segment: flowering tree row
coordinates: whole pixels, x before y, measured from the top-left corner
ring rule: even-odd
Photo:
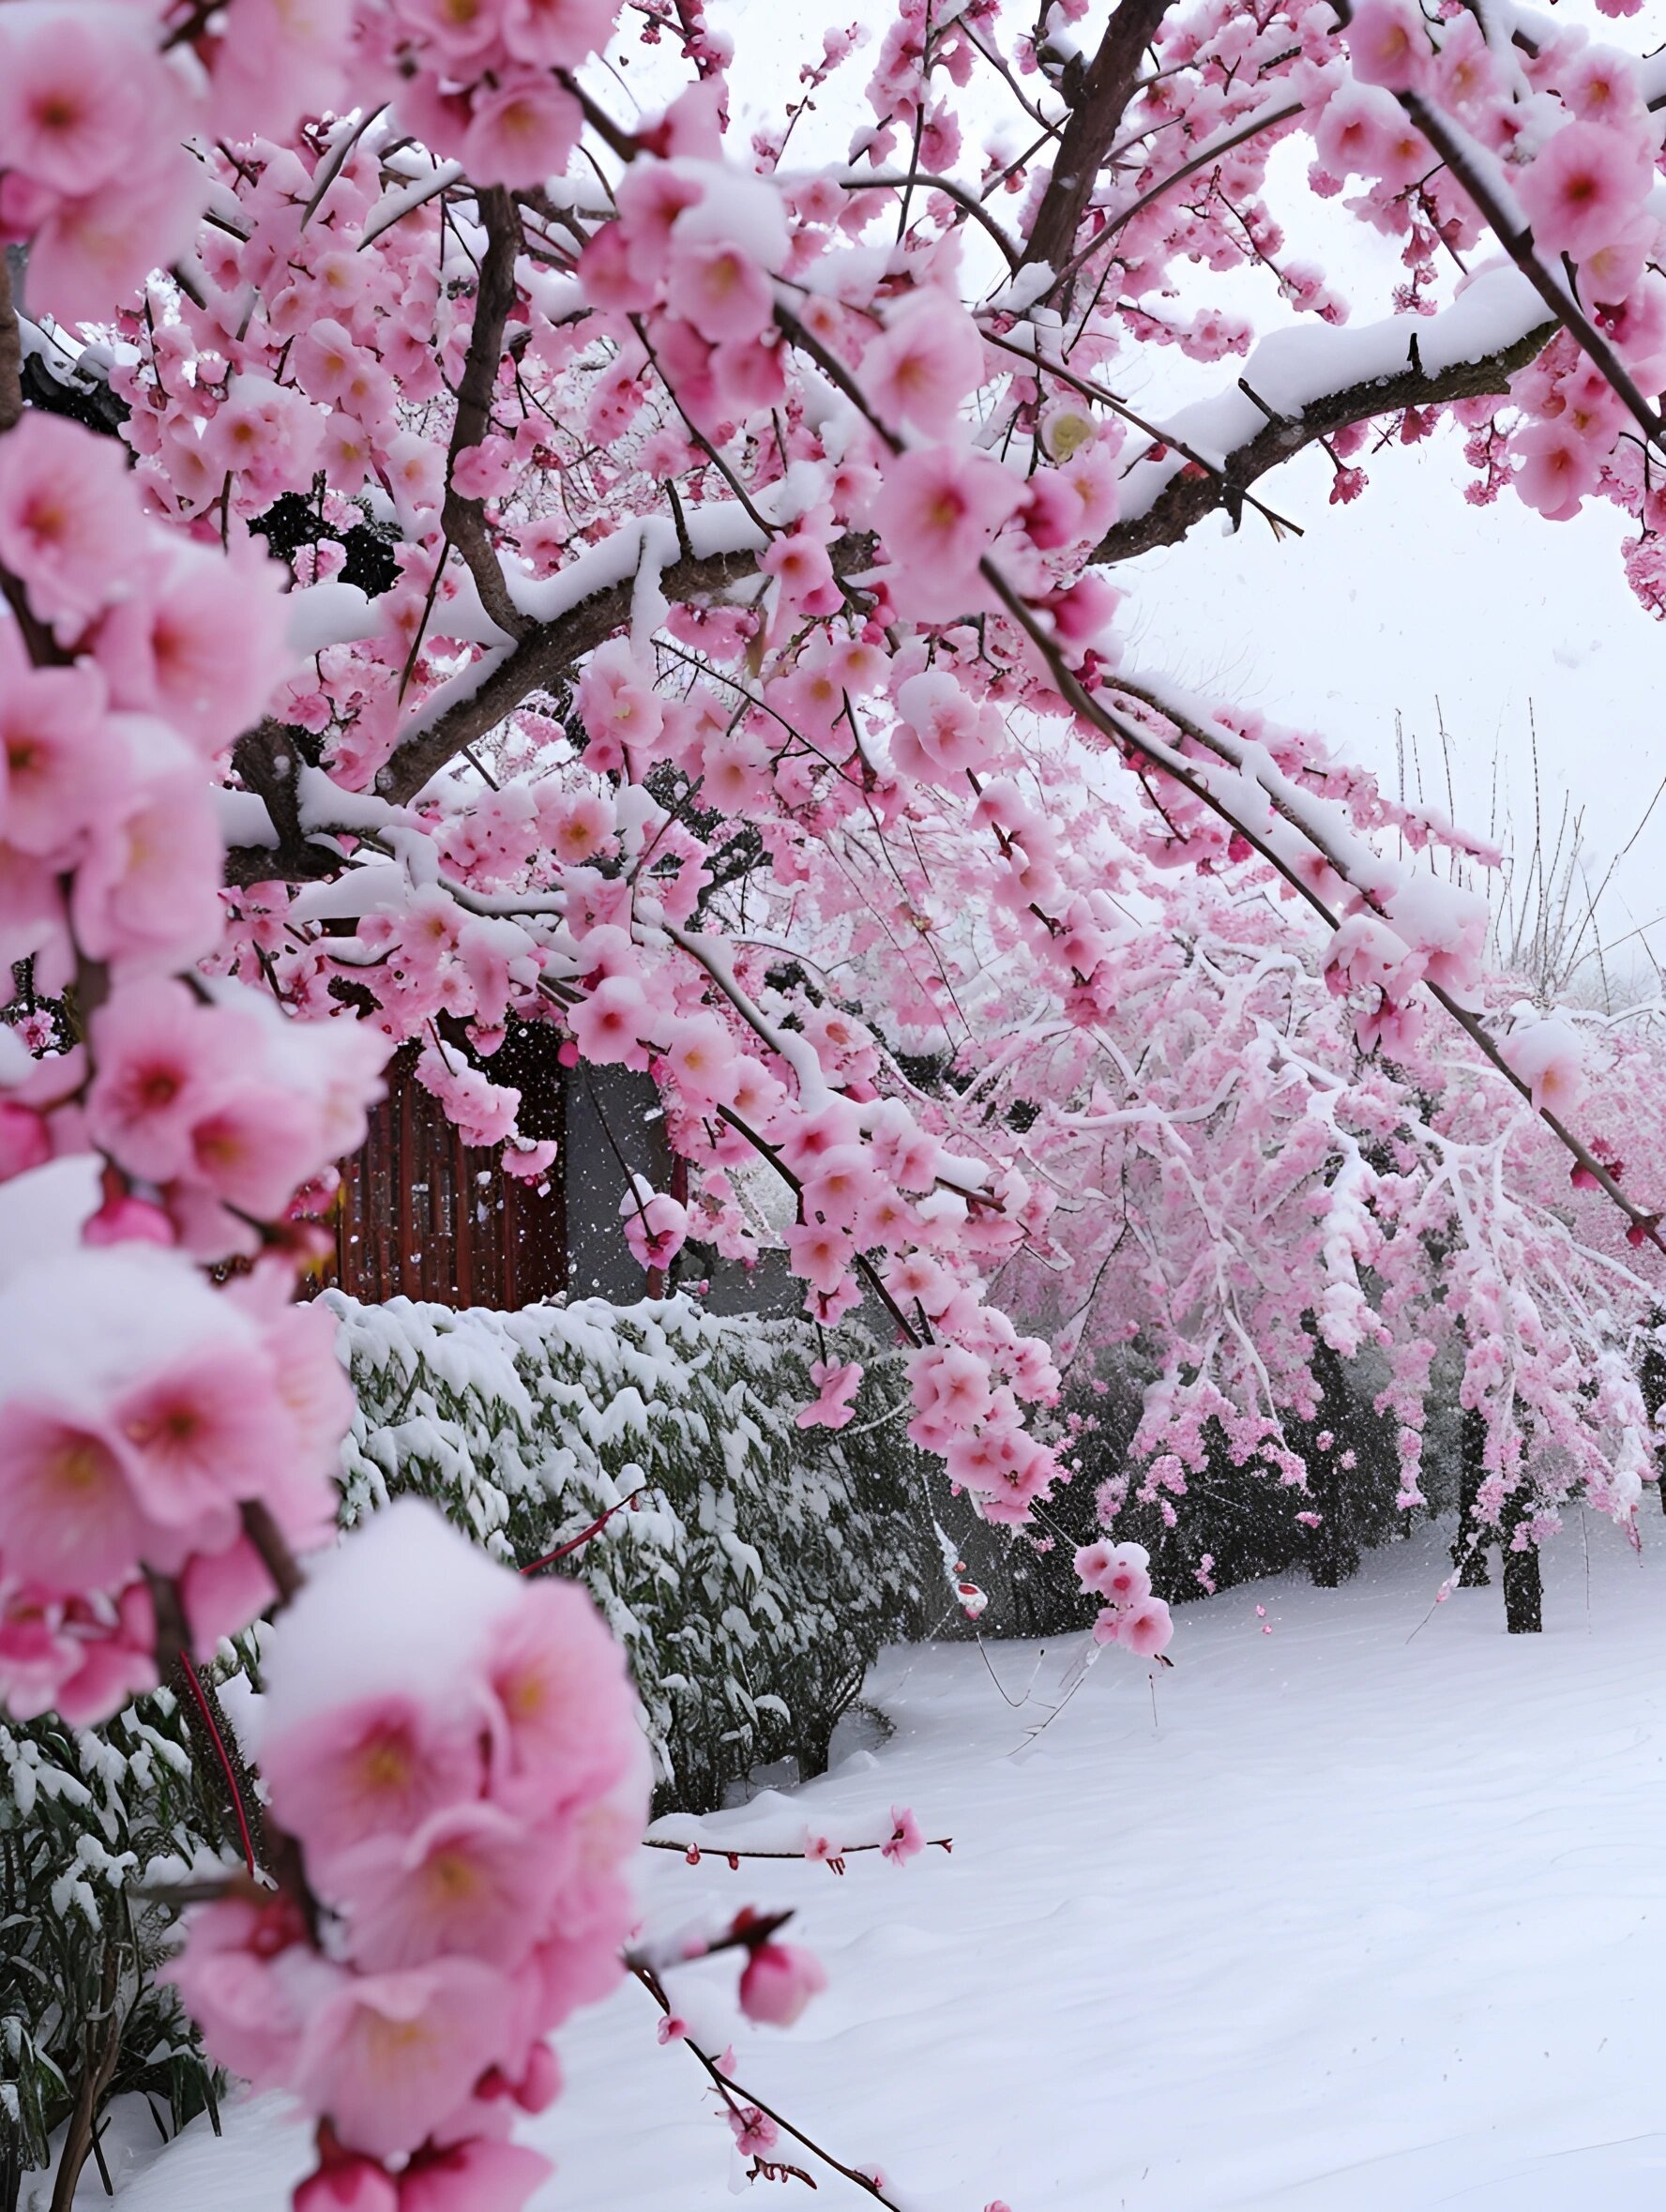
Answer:
[[[1474,850],[1302,735],[1180,694],[1134,664],[1110,569],[1216,517],[1279,538],[1276,466],[1318,446],[1351,500],[1374,429],[1413,441],[1455,419],[1485,500],[1507,486],[1554,520],[1598,494],[1636,517],[1628,574],[1656,609],[1666,281],[1656,268],[1659,71],[1523,8],[1362,5],[1059,1],[1029,24],[993,4],[904,0],[861,69],[857,31],[832,30],[750,144],[729,126],[735,53],[696,0],[5,0],[0,23],[0,961],[71,1028],[0,1036],[0,1161],[12,1267],[0,1301],[0,1681],[10,1709],[91,1720],[265,1610],[282,1609],[266,1717],[277,1889],[221,1899],[198,1917],[178,1975],[220,2056],[316,2114],[322,2161],[302,2203],[412,2212],[523,2203],[538,2165],[504,2138],[554,2087],[545,2034],[616,1974],[644,1784],[620,1661],[573,1590],[520,1586],[402,1512],[319,1568],[344,1402],[325,1326],[288,1302],[333,1161],[355,1144],[389,1044],[411,1039],[438,1108],[520,1175],[551,1168],[492,1066],[509,1016],[553,1024],[567,1058],[652,1072],[689,1194],[636,1189],[623,1229],[645,1266],[664,1267],[688,1237],[747,1257],[749,1175],[789,1194],[788,1254],[818,1323],[871,1302],[907,1347],[911,1432],[992,1521],[1024,1524],[1063,1476],[1054,1351],[1012,1320],[992,1286],[1044,1267],[1074,1317],[1130,1272],[1165,1361],[1140,1445],[1171,1490],[1211,1411],[1295,1480],[1280,1409],[1304,1406],[1305,1350],[1390,1349],[1406,1498],[1417,1496],[1418,1392],[1437,1305],[1469,1344],[1464,1392],[1488,1421],[1489,1511],[1529,1480],[1521,1408],[1550,1447],[1550,1488],[1632,1515],[1648,1436],[1623,1352],[1646,1281],[1553,1192],[1512,1188],[1512,1166],[1552,1139],[1643,1252],[1657,1215],[1579,1119],[1582,1049],[1570,1024],[1488,1002],[1481,903],[1426,856]],[[1286,240],[1309,201],[1350,191],[1349,211],[1401,248],[1404,276],[1375,323]],[[1170,1625],[1135,1550],[1086,1551],[1102,1640],[1159,1655]],[[23,401],[24,358],[109,375],[125,444]],[[735,1939],[765,2017],[784,2017],[815,1979],[750,1922]],[[1165,346],[1222,371],[1215,399],[1152,415]],[[844,1424],[856,1375],[826,1360],[807,1420]]]

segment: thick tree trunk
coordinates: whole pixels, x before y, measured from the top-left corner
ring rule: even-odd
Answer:
[[[1507,1629],[1511,1634],[1542,1632],[1542,1586],[1539,1555],[1535,1545],[1519,1552],[1507,1547],[1503,1553],[1503,1580]]]
[[[1485,1440],[1485,1419],[1479,1409],[1464,1409],[1461,1414],[1461,1464],[1459,1528],[1451,1553],[1460,1587],[1489,1587],[1491,1580],[1482,1529],[1476,1518],[1476,1505],[1482,1478],[1482,1466]]]
[[[1343,1366],[1338,1353],[1318,1335],[1311,1314],[1305,1318],[1315,1338],[1311,1371],[1322,1394],[1313,1429],[1330,1431],[1334,1440],[1330,1451],[1308,1450],[1310,1496],[1321,1518],[1319,1527],[1312,1532],[1309,1557],[1310,1580],[1316,1587],[1337,1588],[1358,1572],[1360,1553],[1346,1479],[1339,1462],[1349,1435],[1349,1401]]]
[[[1542,1583],[1539,1555],[1536,1544],[1520,1551],[1512,1548],[1513,1539],[1526,1515],[1524,1503],[1519,1492],[1507,1502],[1502,1519],[1503,1553],[1503,1579],[1507,1629],[1510,1634],[1539,1633],[1542,1629]]]
[[[1310,1578],[1315,1587],[1337,1588],[1358,1573],[1361,1553],[1349,1521],[1342,1477],[1336,1463],[1338,1453],[1334,1452],[1315,1456],[1317,1462],[1310,1476],[1310,1490],[1315,1508],[1322,1516],[1319,1527],[1313,1532],[1310,1564]]]

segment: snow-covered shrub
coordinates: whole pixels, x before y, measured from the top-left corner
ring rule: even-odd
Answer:
[[[220,1844],[220,1795],[195,1757],[184,1710],[168,1689],[159,1689],[99,1729],[70,1729],[54,1718],[0,1725],[0,2206],[15,2212],[26,2174],[48,2163],[50,2137],[62,2126],[93,2139],[110,2098],[131,2091],[145,2094],[161,2131],[170,2135],[214,2098],[214,2080],[175,1992],[154,1983],[174,1915],[139,1893],[159,1860],[195,1863]]]
[[[685,1295],[620,1309],[599,1299],[499,1312],[395,1300],[371,1307],[330,1291],[360,1409],[343,1451],[344,1518],[350,1523],[405,1492],[428,1496],[500,1559],[526,1568],[608,1518],[565,1563],[585,1582],[629,1655],[645,1706],[662,1804],[704,1810],[749,1768],[791,1755],[808,1771],[825,1763],[828,1737],[880,1644],[912,1624],[929,1567],[920,1461],[890,1413],[906,1392],[893,1361],[871,1358],[848,1434],[797,1425],[795,1414],[816,1396],[817,1335],[799,1323],[711,1316]]]

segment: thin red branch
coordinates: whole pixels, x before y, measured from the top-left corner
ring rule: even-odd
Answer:
[[[574,1538],[520,1569],[522,1576],[530,1575],[575,1553],[601,1532],[614,1515],[629,1507],[648,1486],[643,1485],[607,1509]]]
[[[193,1661],[188,1652],[179,1653],[178,1667],[202,1722],[210,1738],[227,1787],[249,1874],[253,1879],[258,1872],[254,1844],[233,1761]]]

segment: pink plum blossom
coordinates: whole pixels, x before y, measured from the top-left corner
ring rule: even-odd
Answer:
[[[492,1700],[494,1788],[507,1801],[554,1808],[611,1790],[629,1772],[635,1702],[618,1647],[604,1630],[587,1592],[569,1583],[550,1579],[523,1589],[493,1624],[484,1669]]]
[[[826,1973],[815,1956],[800,1947],[767,1941],[752,1949],[740,1979],[739,1999],[742,2011],[751,2020],[785,2028],[795,2024],[812,1997],[827,1987]]]
[[[644,1269],[663,1268],[671,1263],[686,1240],[689,1225],[687,1209],[668,1194],[646,1189],[639,1176],[636,1189],[622,1199],[620,1204],[625,1237],[634,1256]]]
[[[872,517],[909,598],[925,619],[946,618],[964,611],[969,594],[975,596],[976,570],[998,530],[1021,501],[1022,488],[1017,480],[987,455],[940,444],[906,452],[888,464],[881,490],[872,501]]]
[[[95,1138],[133,1173],[164,1183],[188,1172],[192,1162],[191,1133],[229,1076],[236,1056],[234,1041],[185,985],[170,977],[142,978],[96,1011],[91,1024],[98,1069],[88,1099],[88,1126]]]
[[[892,1832],[882,1847],[882,1856],[900,1867],[925,1849],[925,1836],[912,1811],[908,1808],[892,1807],[891,1811]]]
[[[844,1428],[855,1415],[853,1401],[863,1373],[859,1362],[840,1363],[813,1362],[810,1375],[819,1393],[814,1401],[800,1409],[794,1418],[800,1428],[819,1426],[834,1430]]]
[[[421,2152],[401,2171],[399,2183],[398,2212],[521,2212],[534,2191],[551,2172],[550,2162],[529,2148],[477,2136],[444,2151]]]
[[[335,1870],[335,1887],[351,1901],[349,1934],[355,1962],[370,1973],[425,1964],[440,1956],[468,1956],[507,1970],[524,1954],[526,1927],[542,1919],[562,1870],[558,1856],[549,1852],[528,1853],[523,1825],[488,1803],[454,1805],[432,1815],[410,1837],[383,1836],[342,1856]]]
[[[576,99],[548,78],[530,72],[514,74],[494,92],[477,96],[462,150],[471,172],[482,181],[529,188],[563,173],[580,134],[581,114]]]
[[[1535,1110],[1566,1116],[1576,1109],[1585,1091],[1584,1049],[1576,1031],[1565,1020],[1551,1017],[1516,1025],[1501,1040],[1499,1050],[1510,1068],[1529,1088]]]
[[[88,1591],[123,1581],[135,1569],[143,1539],[142,1518],[113,1441],[44,1407],[32,1407],[12,1400],[0,1425],[0,1520],[4,1524],[4,1558],[10,1571],[58,1592]]]
[[[515,1993],[498,1974],[470,1958],[441,1958],[416,1970],[343,1977],[304,2027],[293,2072],[294,2087],[311,2108],[327,2115],[344,2143],[380,2159],[408,2151],[443,2129],[465,2102],[474,2081],[514,2042]]]
[[[769,324],[774,310],[769,277],[739,245],[717,240],[682,241],[674,236],[666,295],[668,306],[714,344],[754,339]]]
[[[1160,1656],[1172,1639],[1173,1625],[1168,1607],[1160,1598],[1147,1596],[1133,1604],[1125,1616],[1126,1623],[1121,1639],[1137,1656],[1147,1658]]]
[[[607,44],[617,11],[609,0],[505,0],[502,33],[507,49],[520,60],[539,67],[573,68]]]
[[[232,1498],[259,1497],[272,1485],[272,1457],[285,1443],[281,1404],[268,1363],[251,1344],[240,1357],[224,1344],[154,1371],[115,1403],[111,1417],[122,1442],[124,1463],[135,1496],[148,1518],[167,1525],[188,1526]]]
[[[863,384],[876,410],[893,428],[908,424],[928,437],[943,437],[948,432],[964,401],[984,376],[983,345],[976,326],[958,302],[923,293],[912,295],[863,355]]]
[[[650,1023],[649,1009],[639,985],[626,977],[607,977],[567,1017],[579,1049],[586,1059],[598,1064],[628,1059],[637,1051],[641,1030]]]
[[[1362,83],[1397,92],[1423,90],[1431,75],[1432,53],[1425,19],[1414,0],[1359,0],[1348,27],[1348,52],[1356,77]]]
[[[30,601],[43,620],[85,623],[117,588],[125,556],[123,518],[132,512],[133,496],[118,448],[61,417],[32,411],[0,443],[0,565],[26,579]]]
[[[351,1847],[384,1834],[412,1834],[426,1817],[477,1794],[481,1771],[479,1748],[458,1721],[437,1720],[416,1700],[393,1693],[344,1704],[263,1747],[262,1765],[288,1824],[325,1868]]]
[[[1568,252],[1577,261],[1613,239],[1631,222],[1653,180],[1653,162],[1640,133],[1617,132],[1594,122],[1573,121],[1557,130],[1517,181],[1517,192],[1541,250],[1553,254]]]
[[[400,2192],[394,2179],[380,2162],[353,2154],[339,2155],[302,2182],[295,2192],[293,2212],[399,2212]]]

